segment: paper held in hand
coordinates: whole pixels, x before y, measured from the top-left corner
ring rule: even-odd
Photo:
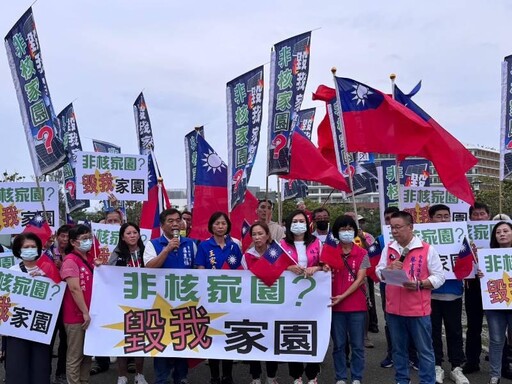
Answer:
[[[387,269],[383,269],[382,272],[383,282],[390,285],[399,286],[403,286],[403,284],[410,281],[410,280],[408,276],[404,270],[400,269],[395,270]]]

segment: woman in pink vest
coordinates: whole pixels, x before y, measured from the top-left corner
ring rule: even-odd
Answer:
[[[298,275],[303,275],[306,277],[310,277],[316,272],[322,269],[319,265],[321,248],[321,242],[310,232],[309,221],[304,211],[296,210],[289,215],[285,222],[286,231],[285,237],[280,243],[282,247],[297,264],[287,268]],[[289,362],[289,372],[294,380],[294,384],[303,384],[302,377],[304,371],[308,380],[308,384],[317,384],[317,376],[320,370],[320,363],[307,363],[305,368],[303,363],[299,362]]]
[[[332,236],[340,241],[334,253],[329,245],[325,245],[321,260],[332,268],[333,277],[332,288],[332,318],[331,335],[333,342],[333,356],[335,372],[335,379],[337,384],[347,384],[347,369],[345,348],[347,340],[349,340],[352,354],[350,365],[352,384],[361,384],[365,362],[364,355],[365,320],[367,311],[365,283],[366,269],[370,266],[367,251],[353,242],[358,230],[356,223],[351,217],[345,215],[337,218],[332,229]]]
[[[89,313],[91,299],[93,276],[93,258],[91,250],[93,243],[91,229],[84,225],[79,225],[69,230],[69,243],[66,249],[66,255],[60,271],[61,277],[67,284],[62,306],[63,312],[63,320],[67,336],[67,352],[66,375],[69,384],[79,384],[88,382],[90,374],[91,357],[83,354],[85,332],[91,320]]]

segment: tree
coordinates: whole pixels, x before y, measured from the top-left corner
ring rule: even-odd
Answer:
[[[499,208],[500,204],[500,184],[499,179],[487,177],[479,177],[479,185],[481,186],[478,191],[475,191],[475,195],[476,201],[484,203],[489,207],[491,213],[491,217],[499,213],[503,213],[510,215],[512,214],[512,182],[507,180],[501,181],[501,201],[502,207],[501,212]]]

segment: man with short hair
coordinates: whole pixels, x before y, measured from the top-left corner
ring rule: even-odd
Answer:
[[[445,373],[442,367],[443,357],[443,349],[442,334],[443,322],[446,332],[446,340],[448,355],[448,359],[451,364],[450,378],[457,384],[469,384],[469,380],[464,376],[461,366],[464,360],[462,326],[462,306],[463,284],[461,280],[446,280],[442,286],[432,291],[431,298],[431,305],[432,311],[431,315],[433,343],[435,358],[436,383],[443,384]],[[450,208],[442,203],[429,207],[429,217],[431,223],[436,223],[451,222],[451,215]]]
[[[325,207],[321,207],[314,210],[312,214],[313,218],[313,221],[315,225],[315,230],[312,234],[316,236],[323,244],[325,241],[329,232],[329,228],[330,216],[329,212]]]
[[[195,242],[187,237],[180,236],[180,225],[182,221],[182,215],[177,209],[171,208],[163,211],[160,215],[160,223],[163,234],[160,238],[153,239],[146,243],[144,254],[144,263],[147,268],[160,268],[189,269],[193,268],[194,260],[197,249]],[[168,378],[173,368],[173,382],[177,384],[187,383],[188,365],[187,359],[181,358],[170,358],[154,357],[155,384],[164,384],[168,382]]]
[[[185,236],[188,237],[190,233],[192,226],[192,214],[190,211],[186,210],[185,209],[182,213],[182,218],[183,220],[186,224],[185,230],[186,232]]]
[[[283,227],[277,223],[272,221],[272,217],[273,203],[269,200],[262,199],[264,200],[259,200],[257,209],[256,211],[258,219],[257,220],[265,223],[269,226],[270,233],[272,240],[276,240],[278,242],[285,237],[285,231]]]
[[[115,209],[115,210],[108,211],[105,216],[105,224],[112,224],[119,225],[123,224],[123,216],[120,210],[119,209]]]
[[[440,287],[445,281],[442,264],[437,251],[431,246],[414,235],[412,216],[407,212],[401,211],[392,214],[390,221],[391,232],[394,240],[383,249],[379,263],[376,269],[377,276],[385,282],[382,274],[383,270],[404,270],[410,279],[401,286],[386,284],[386,305],[387,317],[392,343],[392,351],[395,370],[396,384],[410,384],[408,346],[411,339],[419,354],[419,372],[420,384],[431,384],[435,382],[435,361],[433,348],[430,317],[431,309],[431,290]]]

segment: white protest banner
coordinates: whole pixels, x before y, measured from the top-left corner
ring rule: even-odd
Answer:
[[[114,194],[118,200],[146,201],[148,194],[148,184],[147,180],[148,174],[148,155],[137,155],[117,154],[90,152],[77,152],[76,175],[77,182],[76,189],[77,198],[82,199],[93,199],[108,200],[110,194]]]
[[[0,269],[0,334],[34,341],[50,345],[66,286],[66,282],[56,283],[47,277],[33,277],[26,273],[7,269]]]
[[[499,221],[467,221],[469,238],[473,242],[477,248],[489,248],[492,230]],[[512,221],[507,221],[511,223]]]
[[[0,268],[3,268],[8,269],[14,265],[19,263],[22,259],[16,259],[11,250],[4,250],[4,252],[0,253]]]
[[[425,223],[429,222],[428,210],[432,205],[443,204],[449,207],[452,217],[452,221],[466,221],[469,217],[469,204],[451,194],[444,187],[410,187],[401,190],[402,198],[402,209],[410,213],[413,217],[415,223]]]
[[[453,271],[453,267],[461,248],[464,237],[468,237],[468,231],[466,222],[446,222],[444,223],[434,223],[414,224],[414,231],[415,235],[435,248],[440,256],[445,274],[446,279],[456,279]],[[391,235],[390,226],[383,226],[383,234],[386,245],[393,240]]]
[[[108,224],[92,223],[91,225],[93,233],[96,237],[100,245],[100,254],[95,256],[95,258],[101,260],[102,264],[107,264],[110,255],[114,250],[118,244],[119,241],[120,225],[112,224]],[[150,239],[151,235],[151,229],[140,229],[141,237],[143,244]]]
[[[511,309],[512,301],[512,248],[496,248],[494,249],[486,248],[478,250],[479,269],[483,272],[484,276],[480,280],[482,296],[483,310],[495,309],[497,310],[504,309]]]
[[[0,234],[18,234],[22,232],[30,220],[39,212],[43,212],[42,203],[44,201],[48,224],[55,232],[59,226],[59,209],[58,205],[59,193],[59,187],[57,182],[41,182],[39,188],[35,182],[6,182],[0,184]]]
[[[91,308],[91,323],[86,332],[84,351],[85,355],[166,357],[209,358],[237,360],[322,362],[329,344],[331,319],[330,299],[331,291],[331,273],[319,272],[309,279],[285,271],[272,287],[266,286],[249,271],[234,270],[155,269],[102,266],[95,270]]]

